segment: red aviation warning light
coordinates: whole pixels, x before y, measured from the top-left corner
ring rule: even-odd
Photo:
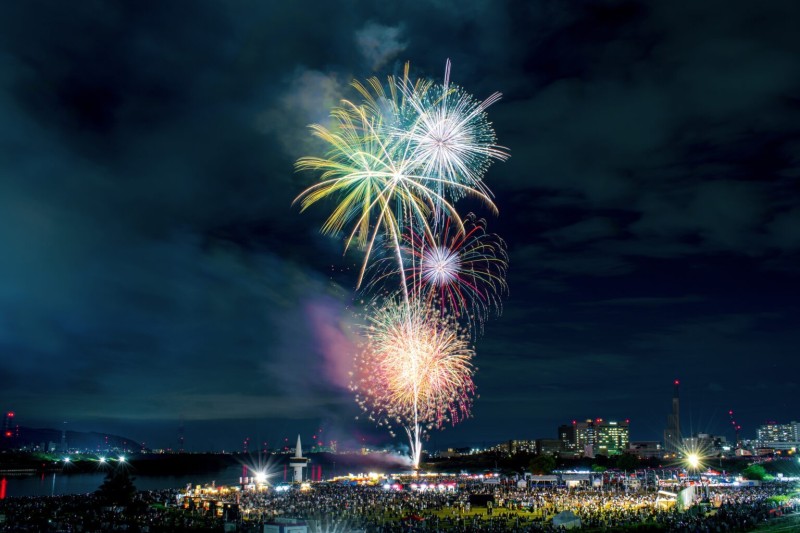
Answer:
[[[733,410],[729,410],[729,415],[731,424],[735,432],[736,442],[736,447],[739,448],[740,442],[740,434],[741,426],[735,419]]]
[[[15,413],[13,412],[8,412],[7,415],[8,418],[13,418],[15,415]]]

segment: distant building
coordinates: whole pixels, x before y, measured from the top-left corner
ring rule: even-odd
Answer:
[[[672,413],[668,415],[666,427],[664,430],[664,448],[667,453],[676,453],[680,451],[681,446],[680,413],[679,386],[679,380],[675,380],[672,385],[674,385],[672,403]]]
[[[781,424],[771,421],[758,427],[756,432],[757,434],[756,442],[754,443],[755,447],[762,449],[784,450],[800,448],[800,423],[795,421],[789,423]]]
[[[576,430],[577,428],[577,421],[573,420],[572,424],[566,424],[558,426],[558,439],[560,440],[563,451],[567,453],[578,453],[577,436]]]
[[[588,446],[594,446],[596,442],[595,420],[588,419],[582,422],[579,422],[575,425],[577,450],[582,453]],[[602,420],[601,419],[597,419],[598,423]]]
[[[504,441],[487,448],[485,451],[497,454],[506,455],[510,454],[509,445],[509,441]]]
[[[601,421],[596,430],[596,454],[609,456],[622,454],[629,449],[629,421]]]
[[[629,443],[628,453],[636,456],[641,459],[656,458],[660,458],[663,456],[664,452],[662,445],[660,441],[634,441]]]
[[[797,434],[798,426],[798,422],[793,422],[785,424],[779,424],[775,422],[769,422],[757,428],[757,440],[763,442],[790,442],[799,440]]]
[[[561,443],[562,451],[567,454],[580,455],[593,458],[595,454],[608,455],[616,455],[626,452],[629,447],[629,420],[621,421],[605,420],[601,418],[595,419],[589,419],[579,422],[574,420],[571,425],[561,425],[558,429],[558,439]]]
[[[509,455],[512,456],[521,453],[536,454],[536,440],[509,440],[507,444],[507,450]]]
[[[691,437],[684,438],[682,441],[684,453],[696,453],[702,456],[711,457],[725,456],[734,454],[734,448],[727,440],[725,436],[714,435],[703,433],[699,433]]]
[[[536,453],[539,454],[556,455],[562,453],[562,445],[561,440],[557,439],[538,439],[535,441],[536,445]]]
[[[485,451],[507,456],[512,456],[521,453],[527,453],[536,454],[536,440],[507,440],[499,443],[485,449]]]
[[[471,455],[472,449],[468,447],[461,447],[459,448],[449,448],[446,450],[438,452],[438,456],[442,458],[450,458],[466,456]]]

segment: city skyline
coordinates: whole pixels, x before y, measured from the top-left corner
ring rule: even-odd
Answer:
[[[561,452],[582,454],[588,444],[594,445],[593,453],[609,455],[599,444],[601,428],[619,425],[624,428],[625,442],[631,445],[631,449],[626,445],[614,450],[613,455],[623,450],[631,451],[635,443],[659,442],[664,453],[685,453],[685,443],[700,436],[710,436],[724,439],[731,447],[731,453],[741,441],[751,448],[765,442],[800,442],[800,424],[797,415],[785,420],[763,419],[749,431],[743,432],[732,411],[728,413],[728,423],[721,426],[707,426],[685,430],[680,425],[680,406],[676,401],[678,386],[675,379],[673,383],[672,407],[667,418],[667,427],[661,436],[630,434],[631,422],[630,418],[599,417],[593,416],[561,420],[551,433],[501,436],[496,446],[512,441],[561,441]],[[151,442],[134,439],[127,435],[113,435],[130,441],[130,449],[138,448],[174,452],[248,451],[251,446],[259,451],[286,452],[293,451],[290,435],[278,436],[257,431],[244,431],[238,443],[220,448],[187,446],[185,442],[186,432],[185,424],[180,422],[174,438],[163,436]],[[352,451],[363,447],[381,450],[403,450],[390,439],[377,439],[339,433],[329,436],[321,427],[309,432],[310,443],[307,448],[336,449],[340,441],[345,445],[341,449]],[[33,441],[25,437],[25,429],[37,429],[56,430],[55,428],[32,428],[23,426],[22,434],[15,411],[5,411],[3,417],[3,436],[12,440],[4,440],[5,445],[13,447]],[[481,439],[444,444],[444,448],[490,448],[494,441]],[[62,438],[58,448],[64,448],[68,424],[66,420],[59,430]],[[111,432],[95,429],[90,432],[100,435]],[[199,442],[204,442],[205,437],[195,434],[194,438]]]
[[[436,2],[401,6],[361,1],[344,10],[330,3],[260,4],[196,2],[189,11],[162,2],[143,9],[117,4],[13,3],[0,19],[0,214],[0,408],[15,412],[20,425],[116,433],[158,447],[177,446],[180,432],[189,449],[237,449],[243,440],[313,435],[319,427],[340,442],[404,446],[364,419],[348,388],[362,304],[354,285],[364,255],[343,249],[341,238],[319,234],[327,207],[302,213],[292,201],[318,177],[293,170],[297,157],[320,152],[306,125],[326,122],[328,108],[352,94],[350,80],[400,74],[410,60],[412,76],[441,80],[449,57],[452,81],[480,100],[502,91],[489,115],[500,142],[512,157],[491,167],[484,177],[500,213],[486,216],[488,227],[506,242],[509,263],[503,313],[487,320],[475,344],[476,392],[471,419],[432,435],[424,448],[551,436],[564,421],[600,416],[632,421],[633,440],[662,440],[670,409],[671,383],[681,380],[680,423],[684,435],[702,432],[732,436],[730,410],[747,436],[766,420],[796,421],[800,300],[800,131],[798,41],[793,34],[800,7],[794,2],[675,2],[648,6],[627,2]],[[457,207],[467,213],[473,205],[466,198]]]

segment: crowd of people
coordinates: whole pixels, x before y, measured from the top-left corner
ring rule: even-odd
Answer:
[[[710,488],[704,496],[705,505],[697,505],[694,512],[680,509],[675,505],[659,504],[657,494],[650,492],[629,492],[605,491],[592,488],[534,487],[521,488],[510,485],[487,485],[475,483],[452,492],[420,492],[388,490],[378,487],[322,484],[307,492],[296,491],[274,494],[248,494],[240,498],[240,506],[253,520],[267,522],[283,515],[302,517],[313,522],[321,517],[356,530],[392,533],[408,531],[498,532],[503,531],[559,531],[563,529],[552,519],[562,511],[571,511],[586,529],[613,531],[636,525],[649,525],[653,530],[703,532],[748,531],[769,518],[779,506],[769,497],[788,493],[793,488],[785,484],[771,484],[760,487]],[[492,505],[476,513],[469,500],[474,494],[491,496]],[[787,511],[800,511],[800,502],[794,500]]]
[[[47,497],[11,498],[0,501],[0,532],[77,532],[123,531],[147,533],[192,531],[212,532],[234,529],[241,532],[263,531],[263,524],[291,516],[309,523],[309,531],[399,533],[411,531],[473,532],[548,532],[561,530],[554,517],[567,510],[580,520],[582,528],[592,531],[613,531],[633,527],[648,527],[652,530],[709,533],[752,530],[775,513],[779,506],[772,496],[788,494],[792,487],[785,483],[772,483],[760,487],[710,488],[702,493],[703,504],[684,510],[658,502],[656,493],[607,491],[591,487],[520,487],[515,484],[487,485],[479,482],[459,483],[456,488],[439,492],[388,489],[380,485],[360,485],[324,482],[312,484],[308,490],[235,491],[215,497],[236,511],[220,518],[196,502],[199,496],[184,497],[176,490],[138,492],[127,506],[107,506],[93,494]],[[799,511],[800,501],[783,502],[783,511]]]
[[[0,532],[51,532],[88,533],[112,531],[124,531],[146,533],[156,533],[174,531],[215,532],[221,530],[219,520],[206,514],[177,512],[174,508],[170,512],[170,505],[174,506],[180,493],[176,490],[139,491],[127,506],[108,505],[95,493],[84,494],[35,497],[13,497],[0,501]]]

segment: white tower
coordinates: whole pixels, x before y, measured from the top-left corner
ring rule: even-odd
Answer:
[[[290,458],[289,466],[294,469],[293,481],[299,483],[303,481],[303,469],[307,467],[308,459],[302,456],[302,452],[300,435],[298,435],[296,448],[294,456]]]

